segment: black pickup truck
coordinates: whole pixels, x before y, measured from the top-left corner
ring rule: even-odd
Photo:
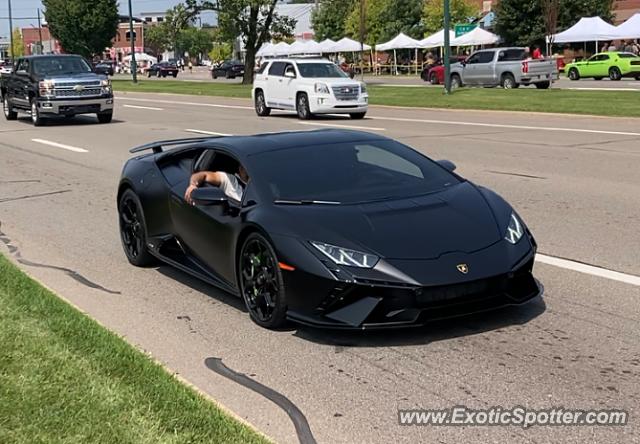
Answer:
[[[43,124],[47,117],[58,116],[73,116],[79,114],[96,114],[100,123],[109,123],[112,119],[114,102],[111,83],[105,75],[96,74],[85,59],[77,55],[39,55],[17,58],[12,73],[0,76],[0,94],[2,98],[4,114],[7,120],[15,120],[19,111],[30,113],[33,124],[38,127]]]

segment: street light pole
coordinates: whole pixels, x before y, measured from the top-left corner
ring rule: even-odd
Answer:
[[[12,13],[11,0],[8,0],[8,8],[9,22],[10,44],[10,48],[12,65],[14,65],[15,60],[14,51],[13,29],[12,22]]]
[[[450,56],[451,52],[450,41],[450,0],[443,0],[444,2],[444,58],[445,76],[444,80],[445,86],[445,94],[451,94],[451,75]]]
[[[38,20],[39,40],[39,46],[40,54],[43,54],[44,52],[43,42],[42,35],[42,30],[40,14],[40,10],[38,7],[37,11],[38,15]]]
[[[135,57],[135,37],[133,26],[132,5],[131,0],[128,0],[129,14],[129,27],[131,47],[131,60],[130,64],[132,75],[133,83],[137,83],[137,67]]]

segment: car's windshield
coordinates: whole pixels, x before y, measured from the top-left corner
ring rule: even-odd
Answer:
[[[63,57],[48,57],[36,58],[32,60],[33,71],[37,75],[57,75],[74,74],[91,72],[91,68],[87,62],[81,57],[73,57],[65,56]]]
[[[260,179],[271,192],[274,200],[313,201],[329,201],[345,203],[352,203],[403,198],[435,192],[459,183],[459,179],[436,163],[415,151],[397,142],[389,140],[375,140],[369,141],[305,146],[261,153],[255,155],[256,164],[260,165],[258,172]]]
[[[298,63],[298,67],[301,77],[312,78],[348,78],[347,74],[342,71],[339,67],[331,63]]]

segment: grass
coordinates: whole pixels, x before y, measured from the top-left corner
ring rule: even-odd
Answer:
[[[261,443],[268,442],[249,428],[227,415],[216,406],[176,379],[142,353],[60,299],[27,276],[0,254],[0,400],[0,442],[17,444],[52,443]]]
[[[370,85],[369,89],[370,103],[374,105],[383,105],[434,108],[492,110],[581,114],[626,117],[640,117],[640,91],[585,91],[558,89],[540,90],[530,87],[512,90],[477,88],[463,88],[448,96],[444,95],[442,89],[429,87],[415,88]],[[167,93],[246,98],[250,98],[250,87],[236,83],[206,82],[198,82],[143,80],[137,85],[128,80],[114,80],[114,90],[121,91]]]

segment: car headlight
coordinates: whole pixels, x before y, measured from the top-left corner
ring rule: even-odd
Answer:
[[[316,83],[314,89],[316,93],[329,94],[329,89],[327,85],[323,83]]]
[[[44,96],[53,94],[54,84],[51,80],[45,80],[39,82],[39,89],[40,95]]]
[[[110,94],[111,92],[111,80],[106,79],[101,81],[102,92],[105,94]]]
[[[373,268],[379,260],[377,256],[361,252],[335,246],[319,242],[312,241],[311,244],[322,253],[336,263],[336,264],[361,268]]]
[[[361,94],[366,94],[367,92],[367,87],[365,83],[361,83],[360,86],[361,90]]]
[[[107,79],[103,79],[105,80],[101,80],[101,86],[104,87],[110,87],[111,85],[111,80]]]
[[[506,240],[510,243],[515,245],[522,237],[524,233],[524,228],[521,221],[520,222],[515,213],[512,213],[509,222],[505,236],[505,240]]]

